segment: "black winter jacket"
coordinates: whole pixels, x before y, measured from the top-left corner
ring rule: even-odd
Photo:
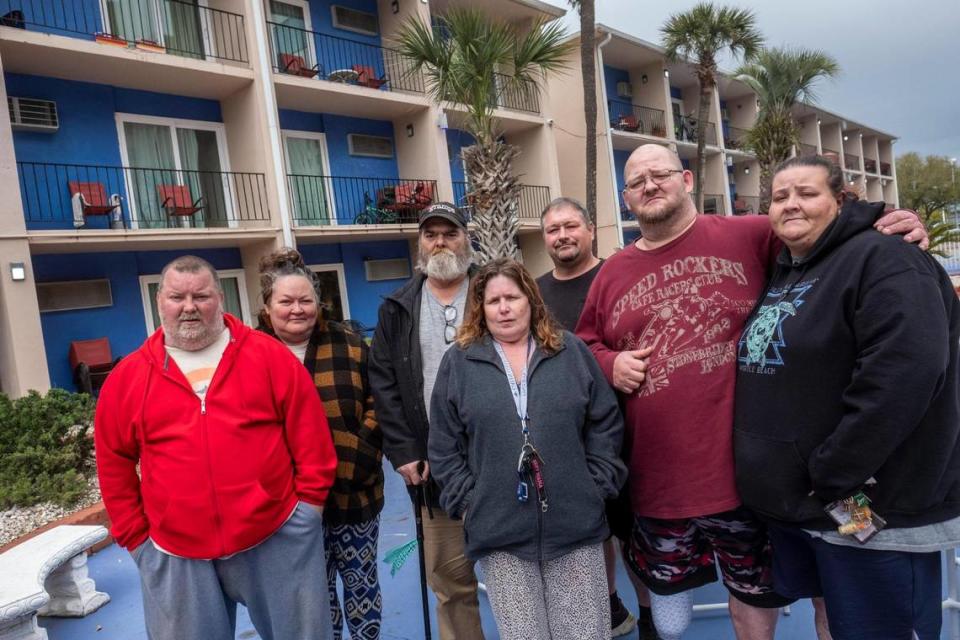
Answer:
[[[947,275],[932,257],[897,237],[887,237],[871,228],[881,205],[849,201],[805,258],[793,261],[785,248],[768,288],[747,324],[738,347],[735,432],[737,486],[745,505],[770,518],[815,529],[835,528],[823,511],[824,504],[852,495],[874,477],[876,484],[865,489],[876,511],[893,527],[913,527],[941,521],[960,515],[960,405],[958,398],[958,344],[960,340],[960,303]]]
[[[395,469],[411,462],[427,459],[428,411],[423,398],[423,375],[419,336],[419,327],[422,290],[427,277],[418,273],[412,279],[385,298],[379,309],[377,325],[371,347],[368,376],[374,398],[377,418],[383,435],[383,451]],[[439,488],[432,476],[425,487],[427,501],[434,507],[439,507]],[[471,278],[477,269],[473,265],[469,272]]]

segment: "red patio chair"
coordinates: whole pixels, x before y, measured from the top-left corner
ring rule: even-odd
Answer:
[[[116,194],[107,197],[104,185],[99,182],[90,182],[68,181],[68,188],[72,198],[77,198],[81,207],[84,216],[108,215],[120,208],[120,196]]]
[[[161,202],[161,206],[169,216],[191,216],[204,208],[202,196],[193,202],[189,186],[185,185],[164,185],[162,184],[157,186],[158,194]]]
[[[379,89],[387,83],[387,79],[386,75],[378,78],[374,70],[371,66],[359,65],[354,64],[351,69],[357,74],[357,84],[375,89]]]
[[[301,55],[289,54],[283,53],[279,55],[281,70],[284,73],[310,78],[318,75],[320,71],[319,63],[311,68]]]
[[[734,200],[733,206],[735,215],[741,215],[750,214],[754,213],[751,205],[747,204],[744,200],[739,198]]]
[[[423,209],[432,204],[434,197],[434,186],[432,182],[419,182],[413,194],[413,203],[417,209]]]
[[[68,358],[74,375],[74,380],[80,391],[88,393],[100,388],[108,375],[120,358],[113,358],[108,338],[104,337],[95,339],[71,341]]]
[[[622,130],[630,132],[637,132],[640,128],[640,124],[638,118],[634,115],[627,115],[625,114],[620,116],[617,122],[616,127]]]

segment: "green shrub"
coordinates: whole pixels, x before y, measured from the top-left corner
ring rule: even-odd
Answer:
[[[93,473],[92,457],[93,443],[89,428],[93,424],[94,402],[90,395],[73,393],[60,389],[52,389],[45,397],[32,390],[27,396],[11,401],[6,395],[0,394],[0,508],[5,509],[15,505],[26,506],[48,501],[63,505],[75,503],[87,490],[87,474]]]

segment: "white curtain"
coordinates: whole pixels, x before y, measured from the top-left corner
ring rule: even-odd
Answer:
[[[315,139],[287,137],[287,152],[289,163],[291,197],[296,222],[300,225],[330,224],[330,210],[325,179],[317,176],[325,176],[320,141]]]
[[[161,228],[166,226],[166,215],[162,208],[157,186],[168,184],[177,184],[174,155],[169,127],[158,125],[124,122],[124,131],[128,162],[131,168],[127,170],[128,183],[134,200],[136,220],[141,228]]]
[[[155,0],[106,0],[109,28],[112,34],[119,36],[131,41],[140,40],[147,40],[160,43],[161,39],[158,29],[157,8]]]
[[[281,54],[300,56],[304,61],[307,67],[312,67],[316,62],[311,53],[308,39],[313,36],[305,31],[306,25],[302,7],[274,0],[270,1],[270,9],[272,20],[275,24],[272,28],[272,35],[274,43],[274,50],[277,57],[276,63],[283,69],[283,63],[280,58]]]

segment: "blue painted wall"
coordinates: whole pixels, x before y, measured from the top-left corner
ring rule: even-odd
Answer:
[[[106,278],[110,280],[113,303],[111,307],[41,313],[41,321],[51,385],[75,390],[68,358],[70,341],[108,336],[114,357],[125,355],[135,350],[146,338],[145,318],[138,277],[142,275],[158,274],[169,261],[186,252],[180,251],[163,251],[159,252],[127,252],[88,254],[36,255],[32,259],[36,282],[51,282]],[[191,252],[209,261],[218,269],[236,269],[242,266],[239,250],[233,249],[212,249]]]
[[[387,259],[404,258],[411,260],[408,243],[404,240],[330,244],[302,245],[299,248],[307,264],[343,263],[351,318],[360,321],[364,326],[371,327],[376,326],[378,310],[383,298],[401,286],[406,280],[395,280],[372,282],[366,280],[364,261],[368,259]],[[411,261],[411,274],[413,269]]]
[[[57,105],[60,128],[54,133],[13,131],[15,155],[18,162],[119,167],[121,163],[120,148],[115,116],[118,112],[206,121],[223,122],[219,102],[195,98],[118,88],[112,86],[17,74],[4,74],[8,95],[53,100]],[[70,180],[103,183],[107,194],[117,193],[123,197],[124,218],[129,221],[124,180],[121,171],[104,169],[99,170],[32,165],[21,167],[20,176],[24,207],[29,213],[28,229],[73,229],[67,184]],[[88,218],[87,225],[91,228],[106,228],[109,224],[106,216]]]
[[[448,129],[446,133],[448,156],[452,181],[457,182],[466,182],[466,177],[461,156],[461,152],[464,147],[469,147],[475,143],[474,137],[469,133],[465,131],[457,129]]]
[[[320,113],[303,112],[286,109],[279,109],[278,114],[281,129],[286,130],[304,131],[320,133],[325,133],[324,114]]]
[[[676,99],[683,99],[683,94],[682,89],[672,86],[671,85],[670,92],[671,98]]]
[[[629,82],[630,80],[628,71],[605,65],[604,66],[604,83],[607,100],[613,100],[629,102],[630,98],[622,98],[618,97],[616,84],[619,82]]]

